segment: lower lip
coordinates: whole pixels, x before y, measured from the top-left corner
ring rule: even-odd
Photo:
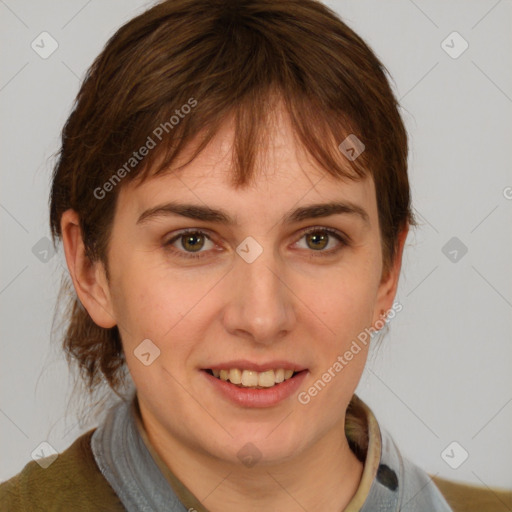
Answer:
[[[291,378],[270,388],[259,389],[238,387],[228,381],[224,381],[209,374],[206,370],[202,370],[201,372],[221,395],[237,405],[245,407],[256,408],[272,407],[293,395],[301,385],[305,378],[308,372],[307,370],[301,371]]]

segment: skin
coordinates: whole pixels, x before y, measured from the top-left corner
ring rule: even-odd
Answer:
[[[368,352],[364,347],[320,393],[304,406],[293,396],[273,407],[258,409],[236,406],[218,394],[200,370],[232,359],[246,359],[257,362],[285,359],[307,367],[309,372],[299,391],[306,391],[348,348],[359,333],[379,320],[381,313],[393,307],[407,227],[399,236],[397,256],[391,268],[384,272],[374,181],[369,177],[360,181],[339,180],[329,176],[312,161],[296,143],[287,115],[277,108],[267,145],[261,148],[257,178],[250,186],[236,191],[230,184],[232,124],[227,121],[206,149],[181,171],[152,177],[142,184],[126,183],[120,191],[108,253],[110,281],[106,279],[103,264],[86,260],[76,212],[69,210],[62,217],[63,244],[70,273],[81,302],[99,327],[119,326],[128,366],[136,386],[143,422],[152,445],[172,471],[211,512],[271,510],[294,511],[301,507],[309,511],[343,510],[356,491],[364,468],[349,448],[344,432],[345,411],[361,376]],[[173,200],[224,210],[238,222],[232,226],[167,215],[136,224],[141,212]],[[283,224],[280,218],[296,207],[339,200],[357,205],[367,213],[368,222],[354,214],[340,214]],[[173,242],[174,254],[165,244],[184,228],[202,228],[213,240],[198,238],[203,257],[196,259],[178,256],[187,253],[180,238]],[[326,228],[337,230],[351,238],[347,246],[331,236],[320,250],[302,230],[317,226],[317,236]],[[236,253],[236,247],[249,235],[263,247],[263,253],[250,265]],[[160,356],[147,367],[134,356],[135,348],[147,337],[160,348]],[[236,453],[248,442],[255,445],[263,457],[251,468],[243,466]],[[338,252],[323,256],[332,249]]]

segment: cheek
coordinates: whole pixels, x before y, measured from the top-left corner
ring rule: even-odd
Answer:
[[[365,367],[369,347],[370,339],[367,329],[371,327],[378,289],[379,275],[369,262],[359,266],[353,265],[350,272],[330,273],[329,278],[321,279],[318,286],[305,286],[301,292],[308,297],[307,304],[317,315],[308,315],[311,320],[304,323],[315,346],[312,374],[299,397],[299,402],[305,405],[305,411],[324,416],[327,425],[337,420],[343,407],[337,408],[332,404],[347,405],[358,384]]]
[[[150,339],[161,349],[163,357],[172,351],[174,361],[186,358],[205,323],[211,320],[215,304],[220,304],[220,299],[216,294],[215,285],[219,280],[217,273],[207,272],[200,276],[177,272],[161,265],[154,266],[143,261],[131,262],[125,261],[121,273],[113,284],[114,307],[126,352],[132,350],[144,339]],[[217,301],[211,302],[215,296]]]
[[[187,306],[191,301],[182,293],[182,289],[176,279],[172,284],[162,278],[158,279],[150,272],[129,272],[119,282],[116,305],[120,315],[119,327],[127,365],[138,390],[146,396],[153,394],[155,389],[167,388],[173,389],[177,381],[184,381],[187,370],[187,363],[194,347],[193,322],[188,321]],[[150,365],[145,364],[143,358],[146,353],[150,354],[146,360]],[[178,402],[172,402],[177,406]]]
[[[119,273],[112,280],[112,292],[113,306],[123,339],[131,344],[146,338],[157,340],[181,318],[180,297],[180,290],[178,286],[169,286],[162,278],[162,274],[140,262],[133,262],[125,260],[118,262]]]
[[[301,289],[298,295],[305,298],[304,305],[317,315],[324,327],[324,331],[329,334],[328,338],[337,344],[355,336],[365,328],[371,325],[377,296],[380,277],[374,262],[362,260],[359,265],[346,265],[335,271],[331,269],[326,271],[313,280],[302,281],[300,285]]]

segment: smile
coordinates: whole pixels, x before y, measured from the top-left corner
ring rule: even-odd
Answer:
[[[276,369],[272,369],[261,372],[250,370],[236,368],[217,370],[219,369],[206,370],[211,375],[223,381],[229,382],[239,387],[246,388],[261,389],[273,387],[293,377],[295,373],[293,370],[280,368]]]

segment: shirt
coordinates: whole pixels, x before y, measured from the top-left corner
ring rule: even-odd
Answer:
[[[0,485],[0,511],[7,512],[86,512],[95,511],[126,512],[125,497],[140,489],[136,481],[133,485],[133,474],[138,468],[159,475],[146,486],[149,495],[171,488],[174,501],[170,501],[162,508],[139,510],[185,510],[193,504],[193,496],[168,469],[148,443],[141,421],[135,396],[132,402],[122,402],[112,409],[102,427],[90,430],[78,438],[47,467],[42,461],[31,461],[19,473]],[[355,449],[363,450],[365,464],[360,485],[350,504],[351,510],[368,511],[411,511],[434,512],[438,510],[451,510],[424,503],[440,501],[442,507],[446,507],[433,483],[439,488],[455,512],[506,512],[512,510],[512,492],[505,490],[485,488],[453,482],[433,476],[432,480],[423,472],[401,457],[395,444],[378,424],[368,407],[354,397],[352,402],[366,420],[352,432],[347,432],[347,438]],[[114,485],[100,469],[98,460],[108,461],[120,439],[127,443],[126,432],[116,440],[111,437],[111,445],[101,454],[93,455],[92,438],[108,440],[105,436],[111,425],[124,425],[123,430],[133,436],[134,444],[140,452],[138,456],[130,449],[121,457],[122,467],[127,467],[132,475],[120,484],[124,490],[114,490]],[[427,482],[415,496],[414,488],[421,480]]]
[[[153,448],[145,432],[136,396],[128,403],[120,404],[112,410],[105,423],[93,434],[91,442],[94,457],[103,474],[117,494],[128,512],[167,510],[174,512],[185,512],[189,511],[208,512],[207,508],[192,493],[170,470]],[[452,510],[428,475],[402,456],[390,435],[380,428],[372,412],[358,397],[354,396],[351,403],[355,415],[366,419],[362,426],[366,432],[350,432],[349,442],[360,453],[364,454],[364,469],[358,489],[344,512],[371,512],[388,511],[417,512],[448,512]],[[346,435],[347,431],[339,434]]]

